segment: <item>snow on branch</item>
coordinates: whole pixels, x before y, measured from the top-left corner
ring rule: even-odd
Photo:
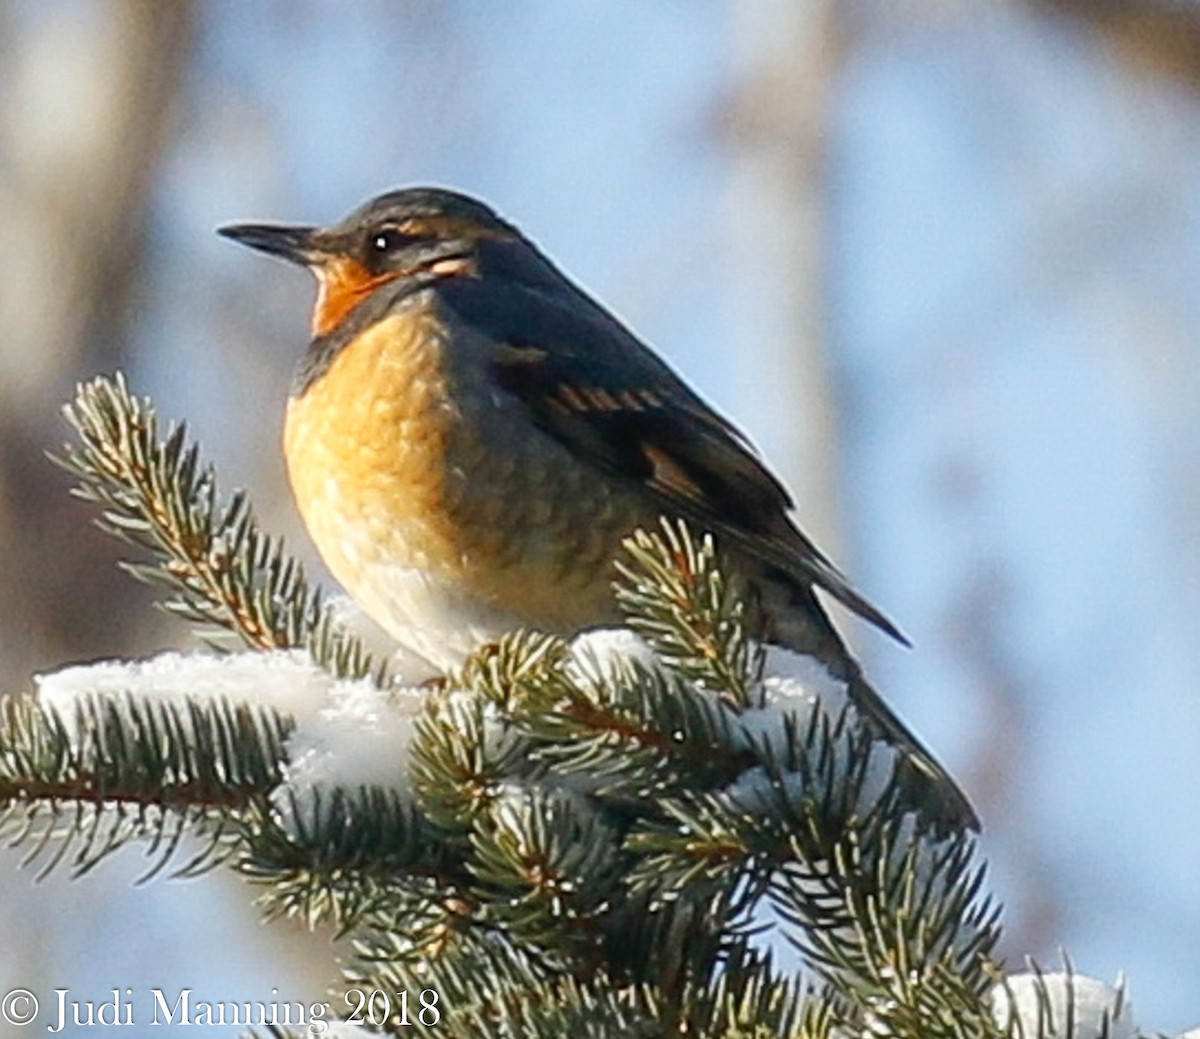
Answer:
[[[279,542],[259,532],[243,495],[219,505],[213,475],[179,426],[160,439],[150,402],[132,397],[119,377],[84,385],[67,413],[81,440],[63,455],[82,496],[102,505],[101,526],[147,555],[131,569],[169,590],[168,609],[239,636],[251,651],[232,654],[193,653],[69,668],[39,679],[37,698],[0,700],[0,825],[48,869],[68,858],[79,873],[128,840],[146,843],[156,872],[195,836],[201,847],[179,871],[195,871],[225,860],[258,885],[263,912],[332,923],[353,937],[344,983],[390,991],[438,991],[447,1035],[661,1035],[842,1037],[848,1035],[1126,1039],[1134,1033],[1123,994],[1070,974],[1005,977],[994,953],[1000,934],[999,908],[986,892],[975,838],[925,820],[895,751],[860,724],[842,683],[812,659],[755,643],[749,608],[722,575],[716,543],[678,523],[630,539],[618,594],[629,626],[567,639],[531,631],[508,634],[435,683],[376,639],[368,653],[352,608],[314,591]]]

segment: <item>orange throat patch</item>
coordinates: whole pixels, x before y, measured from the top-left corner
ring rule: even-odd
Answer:
[[[355,307],[379,287],[399,277],[399,272],[392,271],[381,274],[373,274],[356,261],[348,258],[336,258],[315,269],[319,284],[318,297],[313,311],[312,328],[314,336],[325,335],[337,327]]]

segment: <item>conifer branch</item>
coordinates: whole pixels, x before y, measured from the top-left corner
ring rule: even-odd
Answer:
[[[590,788],[609,797],[643,797],[651,790],[659,797],[680,789],[705,789],[731,781],[752,764],[734,711],[725,699],[707,696],[667,668],[649,666],[630,660],[597,664],[585,651],[572,656],[560,639],[518,632],[481,651],[468,661],[455,685],[476,690],[496,705],[497,719],[526,739],[511,751],[514,757],[524,756],[526,776],[549,770],[561,777],[588,775]],[[461,717],[451,731],[461,731],[469,722]]]
[[[417,722],[417,737],[411,749],[410,774],[423,806],[434,826],[464,842],[473,829],[477,818],[486,812],[506,781],[535,776],[539,770],[531,755],[530,745],[517,734],[504,728],[487,698],[471,691],[452,691],[433,696]]]
[[[344,935],[378,907],[393,899],[395,886],[409,877],[434,877],[455,872],[447,854],[444,837],[434,831],[420,810],[393,791],[377,787],[361,787],[353,791],[335,787],[327,791],[320,788],[310,791],[306,804],[291,790],[275,810],[246,820],[242,828],[244,844],[235,863],[239,871],[262,888],[258,902],[267,918],[286,917],[303,919],[310,927],[330,918]]]
[[[373,663],[358,639],[334,624],[320,591],[310,587],[300,566],[287,554],[281,540],[261,533],[243,492],[236,492],[225,506],[220,504],[213,469],[201,464],[197,445],[189,443],[185,424],[172,424],[161,438],[153,403],[131,394],[121,373],[112,379],[101,377],[78,387],[75,399],[63,412],[78,434],[79,444],[67,445],[55,460],[79,480],[73,494],[103,507],[97,524],[109,534],[149,555],[150,562],[126,562],[123,567],[139,578],[170,591],[163,608],[193,622],[225,629],[254,649],[306,648],[319,664],[342,677],[361,677],[375,670],[382,681],[384,666]]]
[[[85,698],[71,718],[27,701],[4,701],[0,713],[0,809],[14,841],[80,872],[131,839],[148,843],[156,872],[196,833],[206,841],[184,871],[230,862],[259,888],[266,915],[333,920],[353,944],[345,985],[440,995],[440,1035],[794,1037],[825,1039],[851,1034],[1000,1036],[988,999],[997,975],[998,907],[986,896],[972,838],[931,836],[908,811],[894,757],[859,726],[853,711],[832,715],[801,698],[768,702],[751,610],[737,586],[723,577],[713,541],[672,523],[629,539],[618,595],[631,627],[653,650],[634,659],[589,652],[554,636],[517,632],[480,651],[428,698],[408,751],[408,788],[283,787],[290,720],[271,712],[206,700],[180,704],[122,697]],[[131,569],[170,590],[169,610],[236,633],[253,648],[303,647],[334,674],[362,676],[374,669],[359,643],[334,627],[325,604],[278,542],[259,533],[243,495],[219,505],[215,477],[179,425],[160,438],[151,403],[130,396],[121,377],[84,385],[66,414],[80,437],[62,461],[79,478],[78,495],[101,504],[101,526],[148,556]],[[807,963],[802,977],[778,969],[761,933],[766,912]],[[385,1034],[413,1034],[392,1020]]]
[[[203,847],[174,872],[181,876],[210,869],[230,854],[238,814],[263,798],[281,779],[278,769],[288,725],[272,711],[217,701],[161,702],[129,697],[87,697],[77,702],[69,723],[58,711],[25,698],[0,700],[0,825],[12,846],[29,846],[26,863],[44,859],[38,876],[45,876],[69,857],[74,875],[84,874],[110,853],[134,839],[145,841],[152,864],[142,880],[157,874],[176,856],[185,834],[204,837]]]
[[[743,589],[728,580],[720,569],[715,542],[710,534],[697,538],[684,521],[661,520],[659,531],[638,530],[623,542],[627,557],[616,560],[620,578],[614,590],[630,627],[645,639],[671,668],[686,678],[728,698],[736,707],[750,707],[755,686],[762,674],[764,659],[762,646],[751,639],[749,623],[752,611]]]
[[[472,891],[479,902],[494,907],[490,918],[545,963],[554,965],[556,972],[591,973],[599,963],[599,948],[603,941],[602,919],[611,909],[608,899],[620,884],[623,864],[616,830],[586,799],[561,791],[511,787],[492,802],[488,816],[477,820],[472,836]]]

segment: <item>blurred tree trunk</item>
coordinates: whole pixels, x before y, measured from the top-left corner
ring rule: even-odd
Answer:
[[[1134,68],[1165,74],[1179,80],[1192,89],[1200,91],[1200,5],[1179,0],[1026,0],[1034,10],[1063,14],[1087,24],[1112,46],[1115,52]]]
[[[730,120],[736,162],[729,208],[742,325],[750,325],[734,350],[753,351],[766,361],[753,368],[768,374],[760,384],[745,387],[755,409],[756,428],[784,451],[771,450],[772,462],[793,493],[802,527],[834,558],[841,558],[838,431],[826,317],[827,143],[832,88],[841,49],[834,0],[813,0],[805,4],[733,5],[731,10],[740,62],[738,89]]]
[[[128,649],[127,624],[143,611],[113,609],[113,549],[65,499],[66,480],[42,454],[62,441],[65,431],[57,411],[80,374],[111,370],[126,360],[126,326],[138,275],[150,196],[184,71],[192,32],[192,7],[181,0],[121,0],[112,3],[30,6],[0,13],[0,60],[7,74],[0,112],[0,147],[8,159],[0,169],[0,214],[5,230],[6,263],[0,267],[0,673],[6,690],[19,689],[31,671],[67,659]]]
[[[5,229],[5,263],[0,266],[0,693],[16,693],[26,686],[31,672],[83,657],[127,652],[146,610],[113,605],[136,587],[114,571],[115,544],[88,524],[86,510],[72,507],[65,493],[70,482],[43,455],[66,437],[59,410],[76,379],[126,363],[126,320],[133,306],[152,189],[186,64],[192,24],[192,6],[183,0],[117,0],[102,2],[0,7],[0,65],[5,71],[0,107],[0,219]],[[97,891],[77,896],[61,877],[29,898],[29,875],[11,871],[18,857],[10,853],[0,898],[0,930],[14,938],[0,957],[0,976],[47,993],[65,956],[55,928],[47,925],[46,905],[65,915]]]

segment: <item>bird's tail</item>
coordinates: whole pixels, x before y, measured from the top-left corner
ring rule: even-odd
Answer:
[[[774,642],[821,661],[833,677],[846,683],[848,696],[860,719],[874,736],[893,745],[901,754],[897,775],[909,793],[905,801],[940,830],[981,829],[978,815],[956,782],[895,714],[867,680],[816,597],[811,586],[780,570],[768,570],[756,583],[751,601],[757,614],[751,623],[759,627],[765,641]]]
[[[953,778],[903,723],[864,677],[857,663],[850,661],[852,672],[846,676],[848,695],[862,720],[873,733],[895,747],[903,755],[898,770],[907,774],[914,797],[914,806],[941,828],[980,830],[980,821],[971,803]]]

